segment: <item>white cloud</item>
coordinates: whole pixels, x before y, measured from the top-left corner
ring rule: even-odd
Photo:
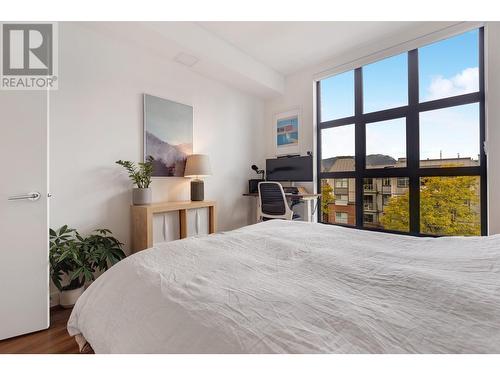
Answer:
[[[442,76],[433,77],[430,85],[427,90],[427,96],[426,100],[432,100],[447,97],[454,96],[477,91],[479,90],[478,83],[479,85],[479,71],[477,66],[472,68],[467,68],[458,74],[450,78],[445,78]]]

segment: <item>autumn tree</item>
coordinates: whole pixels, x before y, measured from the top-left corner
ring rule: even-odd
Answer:
[[[407,192],[403,195],[396,195],[391,197],[388,205],[384,207],[383,215],[381,216],[380,221],[384,228],[390,230],[401,231],[405,232],[409,231],[409,192]]]
[[[323,217],[323,221],[328,221],[328,217],[330,212],[330,204],[333,204],[335,201],[334,191],[333,187],[329,184],[327,180],[322,180],[321,189],[321,209]]]
[[[459,176],[455,177],[423,177],[420,192],[420,231],[424,233],[444,235],[480,235],[479,204],[478,190],[479,186],[477,177],[471,176]],[[409,191],[403,195],[393,196],[386,207],[380,220],[385,229],[404,231],[409,231]]]

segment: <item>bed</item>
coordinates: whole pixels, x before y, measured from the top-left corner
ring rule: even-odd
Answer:
[[[373,232],[305,222],[272,220],[232,231],[159,244],[150,249],[135,254],[118,263],[98,278],[79,299],[68,322],[69,334],[78,337],[81,346],[90,345],[96,353],[500,353],[500,236],[460,238],[422,238]]]

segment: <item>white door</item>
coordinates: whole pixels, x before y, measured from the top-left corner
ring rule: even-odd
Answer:
[[[0,339],[6,338],[48,328],[49,324],[48,229],[47,128],[48,118],[47,113],[48,95],[47,91],[0,91],[0,160],[2,164],[0,168]],[[41,195],[38,199],[26,199],[30,194]]]

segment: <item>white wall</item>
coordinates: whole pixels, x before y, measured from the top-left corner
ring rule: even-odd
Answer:
[[[486,119],[488,170],[488,207],[489,219],[488,221],[490,234],[500,233],[500,109],[499,105],[500,101],[500,22],[489,22],[486,27],[485,34],[485,54],[486,76]]]
[[[275,114],[297,106],[301,108],[302,113],[300,133],[300,150],[302,154],[310,150],[315,151],[316,125],[314,81],[333,74],[351,69],[382,58],[406,51],[427,43],[449,36],[480,25],[476,23],[461,23],[445,27],[441,29],[435,29],[440,25],[425,24],[421,27],[371,44],[358,46],[349,53],[344,54],[286,77],[284,95],[266,101],[265,115],[266,123],[266,157],[274,157],[275,153],[273,134],[273,118]],[[488,216],[489,234],[500,233],[500,167],[500,125],[500,108],[498,104],[500,100],[500,31],[500,23],[496,22],[486,23],[486,36],[485,47],[486,61],[487,101],[486,105],[487,117],[487,141],[489,145],[488,162]]]
[[[125,243],[127,252],[130,241],[130,215],[131,185],[124,170],[114,163],[119,159],[141,161],[143,136],[142,117],[142,94],[147,93],[194,106],[194,152],[209,154],[211,161],[213,175],[205,179],[205,197],[218,202],[218,230],[227,230],[243,226],[251,222],[253,217],[251,200],[240,195],[247,189],[247,179],[254,177],[249,165],[262,163],[265,146],[262,142],[264,127],[264,105],[262,100],[201,76],[174,62],[163,59],[140,47],[100,33],[89,24],[61,23],[59,27],[59,90],[51,92],[50,115],[50,187],[54,197],[51,202],[51,228],[67,224],[85,233],[99,227],[109,228],[119,240]],[[189,199],[189,180],[182,178],[162,178],[153,181],[153,197],[155,201]]]

